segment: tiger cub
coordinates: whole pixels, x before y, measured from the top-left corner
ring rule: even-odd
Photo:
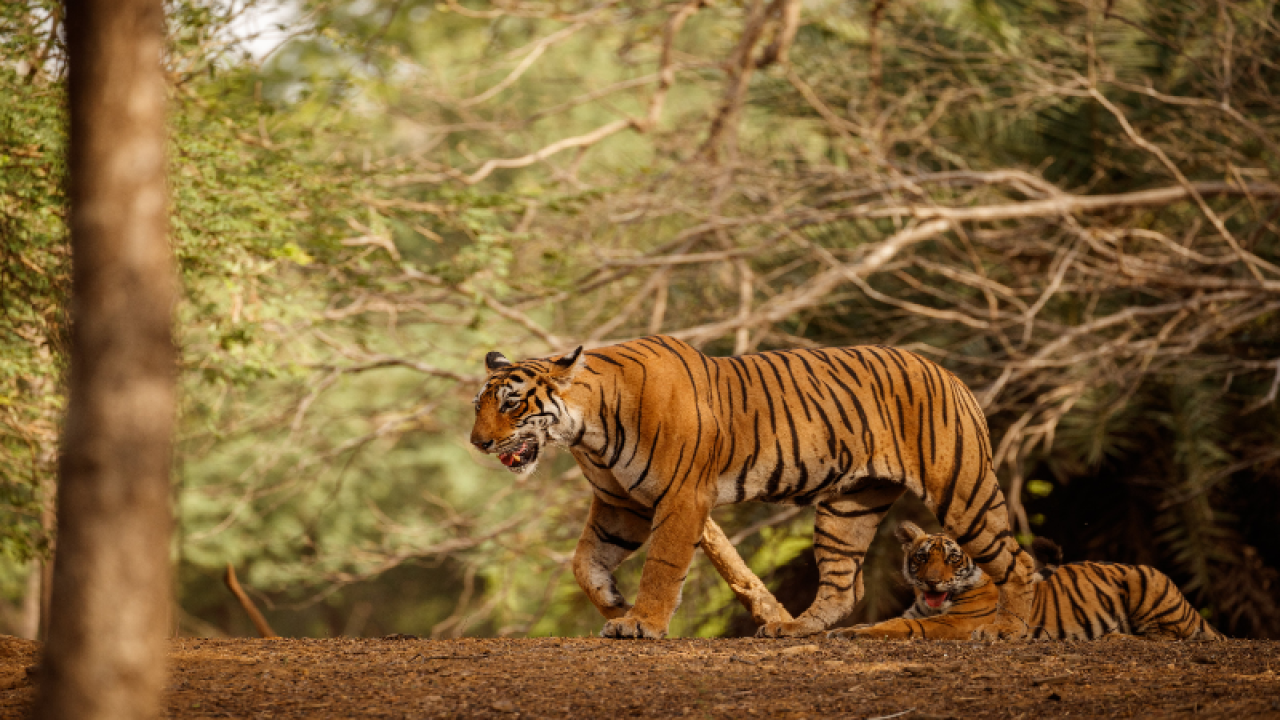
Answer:
[[[1220,640],[1225,638],[1189,604],[1168,576],[1151,567],[1097,562],[1084,562],[1059,565],[1061,553],[1053,543],[1037,543],[1035,547],[1042,563],[1037,572],[1028,637],[1067,640],[1086,640],[1118,634],[1164,639]],[[998,591],[967,554],[950,538],[941,534],[929,535],[913,523],[905,522],[895,532],[904,549],[903,574],[916,592],[916,601],[902,617],[874,625],[851,628],[844,636],[890,638],[970,639],[971,619],[995,613],[999,603]],[[1042,553],[1058,555],[1047,564]]]

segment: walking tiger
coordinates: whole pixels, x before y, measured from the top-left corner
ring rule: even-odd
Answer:
[[[1033,585],[1030,637],[1063,640],[1090,640],[1109,635],[1135,635],[1166,639],[1220,640],[1224,638],[1187,601],[1169,578],[1152,567],[1096,562],[1083,562],[1064,565],[1048,564],[1037,573],[1044,580]],[[996,587],[955,541],[943,534],[928,534],[913,523],[905,522],[895,532],[904,549],[903,575],[916,592],[916,601],[902,617],[877,624],[833,631],[832,636],[889,638],[970,639],[972,623],[996,614],[1000,599]],[[1037,555],[1047,546],[1036,544]],[[1050,543],[1059,560],[1060,551]]]
[[[970,391],[950,372],[910,352],[881,346],[763,352],[739,357],[708,357],[677,338],[656,336],[550,358],[511,362],[495,351],[486,356],[487,377],[474,402],[476,416],[469,441],[482,452],[495,454],[513,472],[532,472],[547,444],[567,446],[595,491],[588,519],[572,563],[577,581],[607,620],[601,635],[616,638],[664,637],[705,523],[714,506],[757,500],[816,506],[814,548],[821,583],[814,603],[798,619],[761,626],[759,636],[800,636],[824,631],[849,613],[862,594],[864,557],[879,522],[903,491],[916,493],[1004,591],[1001,611],[983,620],[983,632],[993,636],[1023,636],[1033,562],[1011,536],[1004,499],[991,465],[991,446],[984,416]],[[650,544],[634,607],[618,593],[612,571],[647,540]]]

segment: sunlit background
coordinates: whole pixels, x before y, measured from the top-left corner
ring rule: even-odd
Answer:
[[[1280,269],[1278,9],[1264,2],[1085,0],[740,1],[697,3],[366,0],[298,3],[170,1],[172,239],[181,265],[182,416],[175,468],[177,633],[214,636],[254,633],[221,577],[230,562],[280,635],[581,635],[603,624],[567,568],[591,495],[565,453],[523,479],[469,450],[466,439],[485,352],[530,357],[657,332],[675,333],[713,354],[820,345],[897,344],[939,361],[971,385],[985,405],[1017,533],[1056,539],[1071,559],[1150,563],[1168,573],[1216,626],[1236,636],[1279,637],[1280,490]],[[42,0],[0,7],[0,591],[0,632],[35,637],[42,616],[65,360],[65,57],[57,3]],[[810,510],[749,503],[714,513],[750,564],[795,611],[814,597]],[[747,634],[755,630],[705,559],[697,558],[671,631],[675,635]],[[892,525],[928,513],[905,497],[874,544],[859,621],[897,615],[909,593],[898,580]],[[634,558],[621,568],[622,588],[633,594],[640,563]],[[876,261],[887,238],[921,237]]]

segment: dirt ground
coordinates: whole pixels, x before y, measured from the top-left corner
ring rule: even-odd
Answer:
[[[876,718],[928,718],[1179,717],[1280,718],[1280,642],[1235,640],[1223,643],[1158,643],[1134,639],[1085,643],[1005,643],[739,639],[631,641],[574,638],[428,640],[395,637],[379,639],[174,639],[167,716],[175,718],[336,718],[515,717]],[[25,718],[33,700],[37,644],[0,637],[0,717]]]

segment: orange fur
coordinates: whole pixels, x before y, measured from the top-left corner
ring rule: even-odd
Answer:
[[[1169,578],[1154,568],[1109,563],[1087,562],[1045,567],[1043,581],[1034,584],[1030,637],[1065,640],[1089,640],[1115,634],[1144,636],[1161,639],[1191,639],[1218,640],[1224,637],[1197,613]],[[916,528],[905,548],[904,575],[917,591],[917,601],[902,618],[839,632],[850,637],[965,639],[998,608],[999,594],[989,579],[979,573],[952,584],[954,591],[951,605],[934,611],[922,598],[933,583],[926,577],[954,578],[970,559],[950,560],[933,553],[923,562],[911,563],[921,547],[943,546],[960,553],[959,547],[944,534],[928,535]]]
[[[863,560],[876,528],[890,506],[905,490],[919,495],[1000,587],[1006,600],[987,628],[995,635],[1022,634],[1033,562],[1011,537],[1004,500],[990,463],[991,446],[985,419],[970,391],[952,373],[910,352],[884,347],[781,351],[715,359],[674,338],[657,336],[554,358],[510,362],[494,352],[485,361],[490,375],[477,397],[472,442],[483,451],[496,453],[515,471],[529,471],[547,444],[567,445],[595,491],[590,514],[574,558],[575,577],[607,621],[603,634],[612,637],[661,637],[666,632],[703,527],[713,506],[752,500],[812,505],[817,508],[814,549],[820,572],[819,596],[800,618],[761,627],[763,636],[804,635],[822,631],[845,616],[861,596]],[[647,540],[649,547],[634,608],[616,590],[611,572]]]

